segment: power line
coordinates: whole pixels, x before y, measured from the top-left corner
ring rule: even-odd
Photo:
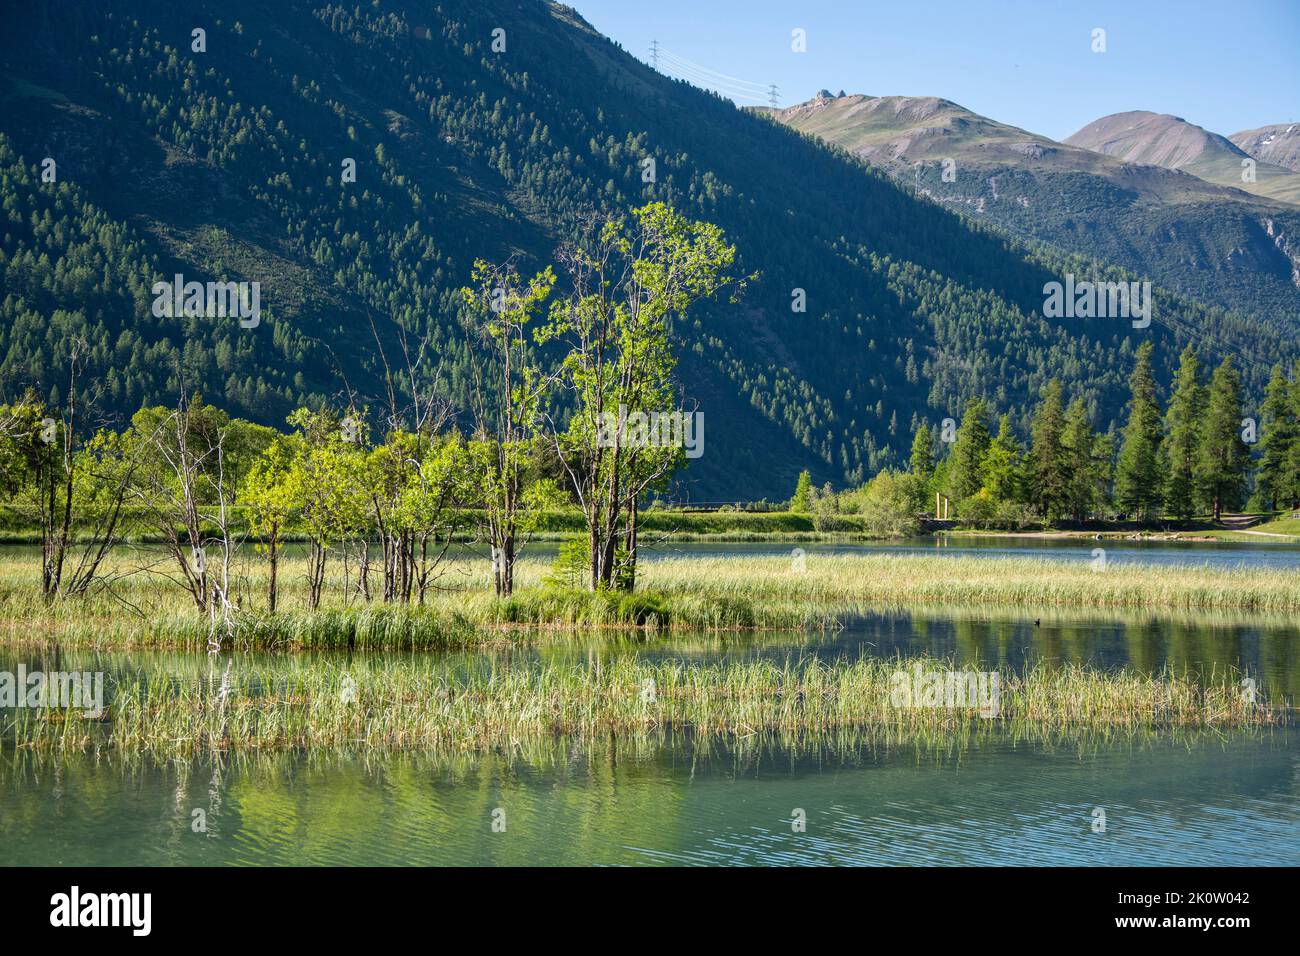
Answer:
[[[766,92],[765,84],[746,80],[728,75],[696,63],[669,50],[660,50],[663,56],[678,63],[683,66],[714,77],[723,82],[738,88],[750,87],[759,94]]]
[[[668,59],[667,51],[660,48],[659,52],[661,59],[660,73],[689,82],[704,88],[712,89],[734,99],[757,103],[764,103],[768,101],[768,90],[761,91],[736,86],[729,82],[719,79],[717,75],[704,72],[693,67],[684,66]]]

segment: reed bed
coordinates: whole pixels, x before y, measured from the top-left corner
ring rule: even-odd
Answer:
[[[209,752],[309,748],[384,750],[425,749],[467,752],[516,747],[562,737],[576,741],[671,732],[691,733],[697,740],[732,740],[772,733],[797,744],[855,731],[875,732],[891,739],[958,745],[992,731],[1061,738],[1183,731],[1253,729],[1286,723],[1289,711],[1245,698],[1228,674],[1223,682],[1200,682],[1172,675],[1107,674],[1074,665],[998,671],[1000,694],[995,718],[965,706],[902,706],[895,696],[899,672],[911,673],[914,661],[869,659],[831,663],[806,660],[694,663],[623,658],[579,664],[500,664],[466,669],[421,656],[404,661],[370,657],[353,664],[295,659],[232,662],[231,670],[196,680],[190,671],[150,664],[114,680],[106,716],[92,721],[77,711],[18,709],[5,718],[0,739],[18,748],[46,751],[108,748],[163,757]],[[949,661],[922,661],[926,674],[953,668]]]
[[[643,563],[635,593],[594,593],[545,586],[548,560],[526,557],[517,568],[517,593],[503,600],[490,593],[488,561],[464,554],[451,561],[422,604],[386,604],[347,592],[337,567],[327,584],[326,600],[316,611],[306,608],[301,559],[287,557],[281,567],[280,609],[273,615],[265,610],[265,567],[248,554],[236,568],[234,594],[239,603],[234,640],[225,649],[295,649],[324,648],[427,649],[463,648],[551,629],[618,628],[632,630],[718,631],[815,627],[871,611],[914,606],[1019,609],[1032,613],[1068,609],[1282,616],[1300,610],[1300,575],[1289,569],[1130,566],[1114,565],[1098,573],[1087,560],[951,557],[903,554],[824,555],[813,552],[799,559],[778,556],[668,557]],[[0,643],[57,643],[65,647],[129,648],[148,647],[198,648],[207,644],[208,623],[179,588],[156,573],[124,573],[139,558],[118,554],[108,568],[114,583],[83,597],[46,604],[37,592],[38,557],[34,554],[0,557]]]
[[[778,607],[796,602],[843,609],[884,604],[946,604],[1057,607],[1154,608],[1191,610],[1300,611],[1300,577],[1294,569],[1220,568],[1191,564],[1163,566],[1112,564],[1097,572],[1088,559],[954,557],[908,554],[822,555],[812,552],[799,562],[787,557],[687,557],[646,564],[642,577],[646,586],[670,596],[682,592],[701,592],[716,596],[760,595],[767,606]]]

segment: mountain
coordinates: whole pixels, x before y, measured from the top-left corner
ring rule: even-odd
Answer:
[[[1257,160],[1295,171],[1300,173],[1300,123],[1272,125],[1236,133],[1228,137],[1233,144]]]
[[[0,45],[0,397],[33,385],[55,402],[64,394],[75,350],[83,385],[98,388],[101,410],[121,414],[195,390],[240,415],[277,425],[300,402],[355,400],[380,409],[405,336],[429,336],[427,375],[463,408],[472,376],[458,317],[473,259],[515,256],[522,269],[541,268],[589,210],[616,212],[656,198],[724,228],[745,273],[759,273],[738,303],[722,300],[694,309],[675,327],[681,391],[705,413],[707,442],[684,479],[695,498],[786,497],[805,466],[818,481],[857,482],[882,466],[904,462],[915,423],[957,416],[966,398],[981,394],[1025,430],[1030,402],[1050,378],[1086,399],[1103,429],[1122,413],[1132,352],[1147,337],[1157,341],[1157,372],[1166,383],[1183,342],[1194,337],[1211,362],[1229,351],[1242,356],[1247,384],[1258,391],[1270,363],[1297,355],[1294,331],[1261,315],[1213,307],[1159,287],[1154,325],[1139,331],[1122,319],[1048,318],[1043,307],[1047,282],[1126,275],[1110,264],[1018,242],[960,216],[829,146],[649,68],[593,29],[570,8],[529,0],[382,0],[361,6],[287,0],[271,8],[258,0],[53,0],[12,10]],[[153,285],[180,273],[187,281],[260,282],[261,322],[172,317],[154,307]],[[644,160],[655,159],[655,177],[643,182]]]
[[[1300,175],[1293,170],[1252,157],[1227,138],[1173,116],[1142,111],[1132,111],[1109,115],[1093,122],[1063,141],[1068,144],[1112,156],[1129,163],[1154,165],[1186,172],[1212,183],[1237,188],[1262,196],[1291,203],[1300,203]],[[1243,178],[1247,162],[1254,158],[1254,182]]]
[[[1081,146],[1065,144],[982,116],[948,100],[932,97],[833,95],[824,92],[813,100],[780,110],[759,110],[780,122],[844,148],[934,200],[1021,237],[1116,264],[1203,301],[1256,314],[1295,328],[1300,309],[1300,209],[1160,166],[1131,163]],[[944,177],[944,160],[953,160],[951,175]]]

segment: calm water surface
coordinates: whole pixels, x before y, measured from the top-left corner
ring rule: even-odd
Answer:
[[[1107,564],[1184,565],[1223,568],[1291,568],[1300,572],[1300,544],[1280,539],[1281,544],[1260,536],[1259,542],[1199,542],[1132,540],[1049,539],[1028,537],[972,536],[963,535],[931,537],[881,542],[813,542],[790,544],[767,542],[670,542],[639,552],[651,559],[673,556],[787,555],[797,546],[809,554],[897,553],[944,557],[1037,558],[1084,562],[1093,560],[1092,550],[1099,547],[1105,549]]]
[[[8,754],[0,764],[0,844],[7,864],[55,865],[400,864],[680,864],[1293,865],[1300,860],[1300,753],[1285,733],[1088,750],[1019,745],[997,738],[952,756],[864,749],[800,755],[756,746],[750,754],[713,749],[705,755],[671,742],[639,752],[584,754],[557,745],[553,756],[511,760],[496,754],[454,760],[412,754],[383,758],[288,755],[158,765],[81,757],[50,763]],[[207,832],[194,832],[195,809],[205,812]],[[1098,806],[1105,812],[1105,833],[1092,831]],[[504,811],[505,832],[493,832],[493,812]],[[792,827],[797,809],[804,813],[805,833]]]
[[[1300,749],[1289,727],[1261,734],[1206,735],[1097,744],[1037,744],[993,733],[963,749],[931,750],[838,740],[798,753],[761,737],[701,748],[687,737],[612,742],[590,749],[562,739],[521,753],[462,756],[416,753],[379,756],[286,753],[162,762],[111,754],[41,757],[0,747],[0,864],[760,864],[765,863],[1114,865],[1118,864],[1295,865],[1300,858]],[[1286,616],[1004,612],[982,609],[879,610],[832,630],[738,635],[685,635],[651,641],[577,635],[531,647],[442,655],[451,668],[571,664],[622,655],[692,660],[935,656],[1020,667],[1034,662],[1184,673],[1207,682],[1249,673],[1271,700],[1295,702],[1300,688],[1296,622]],[[1107,542],[1108,561],[1300,567],[1300,549],[1293,547]],[[195,679],[207,669],[202,657],[170,653],[17,652],[0,647],[0,671],[31,667],[106,671],[111,692],[114,676],[162,662]],[[1031,554],[1088,561],[1092,543],[963,539],[960,544],[929,541],[891,545],[804,544],[807,551],[884,551],[994,556]],[[686,544],[658,554],[790,553],[780,545]],[[1106,832],[1093,832],[1095,808],[1105,812]],[[806,816],[806,832],[791,828],[797,809]],[[504,812],[505,832],[492,830],[496,810]],[[207,832],[195,832],[196,810],[206,820]]]

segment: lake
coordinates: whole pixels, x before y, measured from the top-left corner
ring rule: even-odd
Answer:
[[[510,753],[288,753],[214,756],[161,762],[108,752],[53,757],[0,749],[0,841],[4,864],[126,865],[368,864],[774,864],[1293,865],[1300,860],[1300,754],[1293,725],[1270,731],[1043,744],[991,730],[965,746],[886,746],[845,736],[797,751],[761,735],[706,746],[683,734],[582,744],[564,739]],[[1074,662],[1100,669],[1168,670],[1213,682],[1230,669],[1250,675],[1270,699],[1296,702],[1300,679],[1295,622],[1285,617],[1203,613],[1029,612],[943,607],[876,610],[833,629],[749,634],[686,634],[650,639],[579,633],[533,645],[438,655],[449,668],[566,664],[578,667],[619,655],[689,660],[939,656],[1009,666]],[[170,652],[48,652],[0,648],[0,671],[28,668],[103,670],[111,691],[115,676],[161,660],[191,680],[208,670],[204,657]],[[1107,560],[1300,566],[1300,550],[1291,547],[1111,542]],[[1091,543],[966,539],[956,542],[874,545],[805,544],[806,551],[921,550],[938,554],[1046,554],[1062,560],[1090,560]],[[682,544],[660,553],[789,553],[783,545]]]
[[[1300,859],[1300,815],[1296,814],[1300,753],[1286,734],[1275,734],[1107,747],[1082,752],[995,740],[955,755],[833,747],[816,754],[794,754],[751,741],[747,749],[698,752],[687,742],[592,753],[572,752],[561,743],[547,756],[454,758],[410,754],[382,757],[286,754],[155,764],[80,756],[50,763],[8,753],[0,763],[0,833],[6,865],[704,864],[1293,865]],[[794,826],[802,809],[803,832]]]

